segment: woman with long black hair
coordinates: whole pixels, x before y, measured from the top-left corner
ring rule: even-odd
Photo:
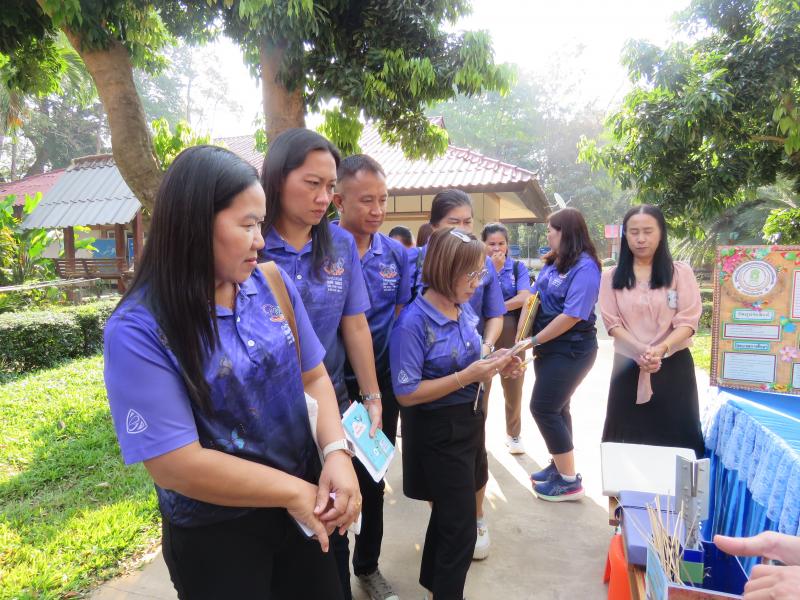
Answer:
[[[533,327],[535,381],[531,401],[531,411],[553,460],[547,467],[531,475],[537,497],[549,501],[577,500],[585,495],[580,476],[575,469],[572,424],[570,409],[571,396],[594,364],[597,354],[595,305],[597,301],[600,278],[600,264],[585,221],[581,213],[573,208],[565,208],[549,215],[547,226],[547,240],[551,250],[544,258],[545,265],[533,286],[533,291],[539,293],[540,304]]]
[[[321,466],[311,429],[304,391],[318,400],[316,435],[323,447],[338,447],[344,437],[331,383],[322,361],[324,351],[312,329],[300,297],[286,273],[280,272],[296,317],[296,338],[255,257],[264,244],[260,229],[265,213],[265,198],[255,169],[226,149],[202,145],[183,151],[169,168],[158,191],[148,242],[133,283],[105,328],[105,379],[113,419],[125,463],[143,462],[155,482],[162,519],[164,559],[180,599],[303,597],[341,599],[335,562],[328,552],[328,535],[336,527],[343,531],[357,518],[361,501],[351,459],[342,452],[329,452]],[[306,538],[294,520],[313,530],[319,541]]]
[[[602,441],[637,443],[692,448],[700,459],[704,454],[704,444],[700,425],[698,395],[693,359],[689,350],[692,335],[696,332],[701,312],[700,292],[691,266],[673,261],[668,247],[666,222],[660,209],[650,205],[640,205],[629,210],[624,216],[619,265],[603,274],[600,291],[600,309],[607,330],[614,339],[615,354]]]
[[[368,410],[372,421],[372,432],[381,426],[382,400],[376,377],[372,338],[365,312],[370,306],[359,254],[353,236],[344,229],[329,223],[326,214],[333,197],[340,157],[337,148],[324,137],[309,129],[288,129],[271,141],[261,174],[266,197],[266,214],[263,225],[265,245],[260,254],[262,259],[274,261],[286,271],[295,283],[314,329],[325,350],[324,363],[335,389],[340,412],[344,412],[352,401],[345,380],[345,359],[351,366],[361,393],[360,399]],[[346,600],[351,598],[348,541],[346,535],[334,534],[332,540]]]

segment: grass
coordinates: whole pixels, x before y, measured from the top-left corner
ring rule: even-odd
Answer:
[[[697,332],[692,339],[693,343],[691,351],[696,367],[700,368],[710,373],[711,361],[711,336],[710,331],[706,329]]]
[[[125,467],[121,459],[109,412],[102,375],[102,356],[74,360],[60,367],[24,376],[0,380],[0,582],[0,599],[47,599],[80,597],[98,582],[119,574],[128,560],[152,547],[160,535],[160,521],[152,482],[142,466]]]

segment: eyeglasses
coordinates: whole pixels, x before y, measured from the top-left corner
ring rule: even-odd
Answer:
[[[467,279],[471,282],[477,280],[481,280],[488,274],[489,270],[485,268],[478,271],[474,271],[467,274]]]
[[[468,234],[458,230],[454,229],[450,231],[450,235],[456,237],[464,243],[468,243],[472,240]]]

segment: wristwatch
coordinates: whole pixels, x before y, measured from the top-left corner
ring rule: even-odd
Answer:
[[[378,401],[382,400],[382,394],[379,392],[375,392],[367,394],[360,393],[360,397],[362,402],[366,402],[378,400]]]
[[[343,450],[348,456],[353,457],[355,454],[355,449],[351,441],[347,438],[343,438],[332,442],[326,445],[322,450],[323,456],[323,461],[333,452]]]

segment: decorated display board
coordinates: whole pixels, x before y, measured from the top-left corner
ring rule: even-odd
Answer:
[[[717,255],[714,278],[711,381],[715,385],[733,388],[795,394],[800,395],[800,264],[800,246],[719,246]]]

